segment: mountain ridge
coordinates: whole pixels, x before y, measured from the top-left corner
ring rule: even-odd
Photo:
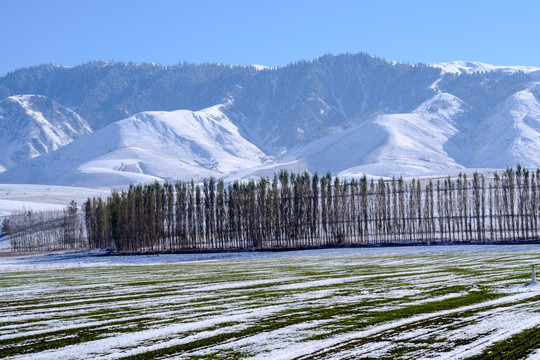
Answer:
[[[474,62],[410,64],[391,61],[363,54],[325,55],[310,61],[302,60],[283,67],[239,66],[215,64],[163,66],[156,64],[125,64],[97,62],[69,68],[44,65],[14,72],[0,78],[0,97],[16,93],[43,93],[87,118],[96,132],[140,114],[140,127],[149,125],[146,141],[169,141],[170,149],[205,146],[208,132],[200,132],[204,127],[175,139],[162,140],[160,133],[172,129],[152,124],[152,115],[185,111],[193,117],[181,126],[187,129],[198,121],[193,114],[217,110],[234,130],[235,155],[216,143],[217,135],[213,135],[211,156],[219,156],[212,161],[185,151],[176,153],[176,159],[184,160],[185,174],[224,177],[246,177],[266,175],[282,166],[297,171],[325,172],[330,170],[344,176],[359,176],[364,173],[380,176],[431,176],[436,173],[459,171],[471,168],[503,168],[519,164],[531,167],[540,166],[535,154],[540,150],[540,112],[538,83],[540,68],[513,66],[496,66]],[[179,178],[177,169],[171,176],[131,160],[115,166],[117,173],[134,180],[148,176],[147,180]],[[160,148],[161,160],[150,161],[151,155],[145,155],[147,163],[172,161],[167,149]],[[26,177],[18,171],[8,169],[0,181]],[[233,156],[237,165],[220,168],[221,164],[232,164],[222,156]],[[143,156],[132,145],[129,156]],[[76,175],[69,184],[62,180],[60,185],[80,183]],[[248,150],[245,154],[235,146],[241,143]],[[101,161],[105,153],[87,161]],[[119,147],[111,150],[118,155]]]
[[[94,187],[126,185],[133,182],[150,182],[158,180],[188,180],[192,178],[219,177],[238,169],[261,164],[268,159],[261,151],[240,136],[236,128],[221,111],[222,106],[217,106],[195,112],[184,110],[169,112],[157,111],[140,113],[128,118],[114,123],[74,142],[53,153],[48,154],[16,166],[0,175],[0,181],[7,183],[40,183]]]
[[[40,95],[20,95],[9,97],[0,101],[0,146],[3,150],[0,155],[0,171],[29,159],[54,151],[68,144],[77,138],[93,132],[88,123],[76,113],[52,100]]]

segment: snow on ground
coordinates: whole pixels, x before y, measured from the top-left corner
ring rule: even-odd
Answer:
[[[148,357],[226,357],[264,359],[379,357],[432,358],[460,358],[480,353],[502,340],[539,326],[540,287],[523,287],[530,275],[530,264],[539,261],[540,245],[460,245],[333,249],[283,252],[252,252],[209,254],[181,254],[126,256],[101,256],[87,253],[0,257],[0,318],[0,341],[7,358],[111,359],[134,355]],[[525,349],[526,355],[535,349]]]
[[[103,256],[108,254],[100,251],[62,252],[47,254],[16,256],[6,258],[0,258],[0,271],[14,271],[38,269],[49,270],[47,269],[105,266],[134,266],[168,264],[205,261],[219,261],[235,259],[290,259],[301,258],[305,259],[312,258],[316,261],[319,256],[336,257],[339,263],[339,257],[347,255],[362,257],[381,257],[380,263],[390,267],[396,264],[392,256],[462,254],[482,254],[487,253],[540,251],[540,245],[534,244],[517,244],[515,245],[448,245],[372,247],[340,248],[287,251],[274,252],[270,251],[246,251],[203,253],[155,254],[143,254],[134,256],[126,255],[115,255]],[[409,260],[411,264],[419,265],[423,262],[422,258]],[[391,256],[387,259],[381,258],[387,255]],[[288,287],[284,285],[284,290]],[[410,272],[406,273],[413,276]]]
[[[110,195],[110,189],[95,189],[44,185],[22,184],[0,184],[0,217],[6,216],[13,212],[24,210],[58,210],[63,209],[73,200],[77,202],[80,207],[88,197],[105,197]]]
[[[40,202],[18,201],[2,199],[0,201],[0,216],[6,216],[12,213],[14,213],[29,210],[39,211],[54,210],[61,210],[65,208],[65,206],[57,204],[45,203]]]
[[[84,202],[90,197],[101,197],[105,198],[110,195],[110,189],[96,189],[43,185],[21,184],[0,184],[0,225],[5,217],[13,213],[30,210],[35,211],[63,210],[73,200],[81,207]],[[0,237],[0,252],[9,251],[10,247],[9,237]]]

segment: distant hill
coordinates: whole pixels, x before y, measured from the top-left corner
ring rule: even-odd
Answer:
[[[169,112],[144,112],[107,126],[53,153],[42,156],[14,167],[0,175],[1,182],[8,183],[52,184],[97,187],[120,185],[139,182],[149,182],[162,179],[175,180],[189,180],[193,178],[212,177],[220,177],[237,170],[261,165],[266,158],[263,152],[240,136],[235,125],[221,112],[220,107],[214,107],[196,112],[184,110]]]
[[[43,96],[33,95],[12,96],[0,101],[0,171],[35,157],[52,152],[70,143],[75,139],[92,132],[88,123],[77,114],[54,101]]]
[[[430,64],[409,64],[390,61],[365,54],[344,54],[339,56],[327,55],[311,61],[299,61],[280,68],[215,64],[163,66],[152,64],[93,62],[73,67],[45,65],[17,70],[0,78],[0,98],[14,99],[18,94],[36,94],[62,105],[88,121],[87,127],[102,135],[85,135],[56,156],[47,155],[47,168],[69,171],[70,176],[52,176],[22,175],[30,165],[24,164],[10,170],[17,162],[4,162],[7,170],[0,178],[4,182],[25,178],[30,182],[49,182],[68,185],[82,183],[92,186],[88,171],[82,180],[73,174],[81,174],[79,167],[96,168],[93,162],[104,157],[97,149],[109,146],[115,160],[124,159],[123,164],[140,164],[123,168],[122,175],[129,181],[182,178],[180,171],[189,176],[258,176],[282,167],[348,175],[367,173],[377,176],[419,176],[471,168],[502,168],[519,164],[530,167],[540,166],[540,159],[536,155],[540,149],[540,123],[539,98],[540,69],[516,66],[499,66],[470,62]],[[201,135],[187,124],[200,124],[196,111],[211,108],[235,128],[233,139],[249,150],[230,153],[219,144],[217,133]],[[119,145],[131,137],[139,142],[140,148],[148,150],[146,144],[166,138],[167,148],[152,148],[153,155],[142,162],[140,152],[127,154]],[[170,150],[208,145],[212,150],[208,161],[196,154]],[[159,116],[149,112],[161,112],[169,120],[147,133]],[[145,130],[125,127],[129,121],[147,124]],[[113,137],[111,125],[120,121],[121,135]],[[17,123],[17,119],[4,115],[3,123]],[[68,158],[73,159],[73,164],[53,165]],[[236,160],[220,158],[217,153],[233,156]],[[168,136],[181,128],[183,136]],[[179,109],[190,115],[174,117]],[[207,144],[206,136],[212,137],[212,145]],[[107,185],[106,176],[98,183]],[[118,170],[115,165],[102,167]],[[67,152],[76,151],[72,157]]]

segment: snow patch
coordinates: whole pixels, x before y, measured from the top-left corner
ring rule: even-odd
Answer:
[[[540,68],[528,66],[500,66],[488,64],[480,62],[464,61],[454,61],[452,62],[448,62],[432,63],[427,65],[434,67],[440,68],[443,73],[463,74],[468,74],[476,72],[499,72],[510,73],[521,72],[530,73],[540,71]]]

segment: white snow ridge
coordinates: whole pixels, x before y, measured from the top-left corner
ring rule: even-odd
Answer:
[[[471,161],[471,166],[482,167],[504,168],[510,164],[520,163],[522,166],[534,168],[539,166],[540,142],[540,83],[535,83],[528,89],[515,93],[496,109],[494,113],[480,124],[476,133],[474,145],[475,151]]]
[[[359,55],[328,56],[280,68],[256,65],[240,66],[213,64],[183,68],[106,63],[76,67],[84,74],[97,81],[91,91],[105,91],[101,84],[107,81],[95,66],[128,69],[141,76],[161,72],[146,95],[133,98],[140,87],[137,76],[126,75],[127,85],[117,84],[120,93],[107,93],[105,100],[88,97],[71,87],[76,96],[59,92],[54,95],[85,116],[88,122],[71,110],[44,96],[34,95],[11,96],[0,101],[0,184],[40,184],[88,187],[117,187],[135,183],[168,180],[197,180],[209,177],[223,178],[227,181],[272,175],[281,169],[335,174],[344,177],[431,177],[452,175],[461,172],[522,166],[535,169],[540,165],[540,68],[521,66],[497,66],[476,62],[459,61],[415,66]],[[67,72],[38,89],[50,93],[66,81]],[[24,70],[18,81],[38,91],[29,79],[35,70]],[[0,91],[14,93],[12,80],[0,77]],[[171,91],[157,80],[170,77],[176,91]],[[190,75],[206,79],[204,86],[190,83]],[[204,109],[197,111],[185,110],[163,111],[178,108]]]
[[[495,71],[499,72],[512,73],[520,71],[527,73],[530,73],[540,71],[540,68],[528,66],[498,66],[479,62],[465,61],[455,61],[451,62],[432,63],[428,65],[439,68],[445,73],[451,73],[458,74],[480,72],[490,72]]]
[[[143,112],[105,127],[57,151],[16,167],[1,176],[1,181],[7,183],[44,183],[48,184],[95,187],[125,185],[130,183],[169,179],[186,180],[203,178],[213,176],[218,177],[239,169],[261,165],[265,157],[264,153],[240,135],[237,128],[221,110],[222,104],[199,111],[180,110],[169,112],[159,111]]]
[[[442,147],[457,132],[453,120],[462,110],[463,102],[454,96],[446,93],[439,93],[410,113],[378,115],[365,122],[337,134],[326,137],[285,155],[284,159],[291,161],[295,159],[305,165],[308,170],[322,172],[328,171],[347,177],[369,174],[391,177],[397,173],[406,176],[431,175],[465,168],[450,157]]]
[[[0,101],[0,150],[0,172],[24,161],[56,150],[66,145],[81,136],[91,133],[92,131],[88,123],[76,113],[52,100],[40,95],[21,95],[12,96]]]

